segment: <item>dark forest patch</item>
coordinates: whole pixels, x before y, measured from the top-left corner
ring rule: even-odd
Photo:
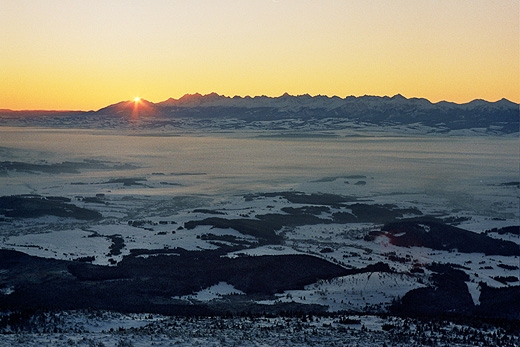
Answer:
[[[147,182],[146,178],[119,178],[115,179],[110,179],[109,181],[102,183],[105,184],[122,184],[125,186],[129,186],[142,185],[144,184],[140,182]]]
[[[56,197],[48,198],[36,195],[24,196],[6,196],[0,197],[0,213],[7,217],[28,218],[35,218],[49,215],[61,217],[72,218],[83,220],[94,220],[101,219],[102,215],[96,211],[78,207],[72,204],[66,203],[64,199],[57,199]]]
[[[317,215],[330,212],[330,208],[326,206],[305,206],[297,208],[293,207],[285,207],[281,209],[284,212],[289,214],[298,215],[306,214]]]
[[[481,314],[492,315],[497,317],[520,318],[520,286],[512,286],[500,288],[489,287],[486,283],[480,283],[481,292],[479,300],[480,304],[477,309],[477,313]]]
[[[336,206],[341,205],[348,202],[356,201],[358,199],[351,197],[347,197],[339,195],[333,194],[317,194],[319,193],[308,194],[301,192],[275,192],[273,193],[250,194],[243,197],[248,201],[250,201],[262,197],[276,198],[276,197],[285,199],[292,203],[298,204],[321,205]]]
[[[449,313],[469,315],[474,311],[475,307],[467,286],[465,282],[469,280],[469,276],[461,270],[453,268],[451,265],[434,263],[427,267],[433,272],[430,279],[432,284],[426,287],[414,289],[408,292],[390,308],[392,312],[409,316],[435,316]]]
[[[520,246],[514,242],[501,240],[490,237],[484,234],[479,234],[456,227],[445,224],[429,221],[400,221],[387,224],[380,231],[372,234],[376,236],[380,234],[384,234],[389,237],[391,243],[398,246],[409,247],[413,246],[426,247],[438,250],[456,250],[463,253],[483,253],[487,255],[502,255],[507,256],[516,255],[520,255]]]
[[[231,228],[243,234],[253,236],[259,239],[259,242],[263,244],[279,244],[284,239],[275,232],[281,229],[283,225],[274,221],[265,221],[250,219],[228,219],[217,217],[211,217],[200,220],[185,222],[184,227],[189,230],[193,229],[197,226],[202,225],[210,225],[215,228],[226,229]]]
[[[199,213],[215,215],[226,215],[226,213],[217,210],[207,209],[196,209],[192,211],[194,212],[192,213]]]
[[[486,234],[491,233],[497,233],[500,235],[509,234],[516,235],[520,235],[520,226],[516,225],[517,226],[510,226],[499,228],[493,228],[485,231]]]

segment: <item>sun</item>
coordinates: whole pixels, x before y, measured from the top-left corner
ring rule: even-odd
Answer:
[[[135,97],[134,100],[135,103],[137,103],[142,99],[139,97]]]

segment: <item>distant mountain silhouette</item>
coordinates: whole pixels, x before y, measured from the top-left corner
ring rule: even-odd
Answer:
[[[424,98],[412,98],[408,99],[399,94],[392,97],[365,96],[359,97],[350,96],[345,98],[322,96],[311,96],[307,94],[298,96],[292,96],[286,93],[278,97],[257,96],[253,97],[231,97],[221,96],[215,93],[204,95],[198,94],[188,94],[178,99],[171,98],[155,104],[163,109],[164,114],[175,114],[176,116],[217,118],[222,117],[232,117],[248,121],[273,120],[298,117],[303,120],[336,118],[379,125],[398,124],[417,124],[449,130],[477,128],[488,128],[507,133],[519,132],[519,105],[504,99],[494,102],[489,102],[482,100],[475,100],[464,104],[442,101],[435,104]]]
[[[0,110],[0,125],[49,126],[85,127],[89,128],[106,127],[108,121],[112,127],[125,127],[128,121],[139,121],[140,126],[149,128],[168,127],[177,128],[181,126],[201,129],[206,127],[233,129],[278,129],[282,121],[286,130],[338,130],[352,128],[359,130],[366,126],[375,127],[380,131],[391,128],[395,130],[406,128],[410,131],[443,133],[444,132],[470,130],[482,134],[507,134],[519,132],[520,105],[504,99],[494,102],[477,99],[463,104],[444,101],[433,103],[423,98],[407,98],[399,94],[392,96],[349,96],[345,98],[324,96],[311,96],[307,94],[295,96],[285,93],[278,97],[259,96],[231,97],[211,93],[206,95],[196,93],[185,95],[178,99],[170,98],[164,101],[156,103],[141,99],[137,102],[133,100],[116,103],[94,111],[85,112],[77,111],[18,111]],[[42,117],[27,117],[22,121],[21,117],[38,115]]]
[[[161,114],[161,107],[151,102],[144,99],[140,99],[139,101],[132,100],[124,101],[104,107],[96,112],[98,114],[103,114],[119,116],[126,117],[143,117],[156,116]]]

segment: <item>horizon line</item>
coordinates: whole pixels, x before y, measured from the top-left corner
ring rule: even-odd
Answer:
[[[490,103],[498,102],[503,100],[520,105],[520,102],[513,101],[503,97],[494,101],[487,100],[482,98],[476,98],[466,102],[457,102],[446,100],[442,100],[434,102],[425,97],[407,97],[400,93],[395,94],[391,96],[387,95],[363,94],[365,95],[348,95],[344,97],[336,95],[331,96],[324,94],[319,94],[311,95],[308,93],[294,95],[287,92],[277,96],[270,96],[265,94],[252,96],[248,94],[243,96],[239,95],[230,96],[213,92],[202,94],[198,92],[193,93],[184,93],[180,98],[169,97],[161,101],[155,102],[149,100],[144,97],[139,96],[109,104],[98,109],[92,109],[88,110],[82,109],[18,109],[0,108],[0,112],[4,112],[8,111],[13,112],[96,112],[106,107],[120,103],[127,102],[135,102],[136,100],[149,102],[153,104],[159,104],[167,101],[171,99],[178,101],[187,96],[196,96],[205,97],[214,95],[229,99],[237,98],[246,99],[262,98],[277,99],[285,96],[294,97],[310,96],[312,98],[316,97],[339,98],[343,100],[350,98],[376,97],[379,98],[393,98],[399,96],[407,100],[417,99],[422,100],[426,100],[435,105],[444,102],[459,105],[463,105],[478,101],[482,101]]]

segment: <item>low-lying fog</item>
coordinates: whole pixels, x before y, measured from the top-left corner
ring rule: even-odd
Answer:
[[[425,194],[433,199],[447,199],[455,208],[457,204],[498,213],[504,212],[502,206],[497,206],[496,199],[516,194],[515,190],[503,190],[496,187],[518,180],[518,139],[514,137],[456,137],[424,136],[386,137],[294,136],[287,138],[256,133],[243,134],[225,133],[165,136],[158,134],[120,133],[98,131],[9,128],[0,128],[0,161],[40,164],[48,169],[44,172],[14,165],[0,173],[3,183],[0,187],[0,195],[25,194],[29,193],[72,196],[76,194],[173,195],[199,195],[222,196],[253,192],[295,189],[320,189],[317,183],[309,187],[308,182],[332,180],[341,176],[340,185],[327,187],[334,193],[358,196],[367,196],[394,194]],[[122,178],[143,179],[127,183],[120,193],[104,184]],[[79,163],[71,173],[58,165],[64,162]]]

